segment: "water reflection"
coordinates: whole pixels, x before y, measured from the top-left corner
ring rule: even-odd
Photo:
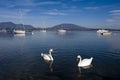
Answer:
[[[78,37],[77,34],[78,36],[78,32],[72,31],[68,31],[64,33],[56,32],[56,35],[63,38],[74,38]]]
[[[0,63],[1,63],[0,67],[0,71],[1,77],[0,75],[0,80],[120,80],[120,67],[119,69],[120,61],[120,32],[117,32],[114,36],[114,34],[109,37],[107,36],[97,36],[96,32],[85,32],[79,31],[81,32],[68,32],[61,36],[57,33],[53,32],[49,32],[45,33],[33,32],[36,34],[32,35],[29,35],[25,34],[25,37],[21,38],[14,36],[14,34],[8,34],[4,33],[0,34]],[[82,67],[78,68],[76,65],[77,63],[74,59],[78,53],[81,53],[81,56],[85,56],[87,57],[91,56],[95,57],[95,59],[93,63],[94,67]],[[54,55],[55,59],[54,63],[52,62],[43,62],[40,58],[40,51],[45,50],[45,51],[49,49],[52,47],[58,50],[57,54]]]
[[[32,32],[26,32],[26,35],[34,35],[34,34],[33,30]]]
[[[62,36],[66,35],[66,32],[57,32],[58,35]]]
[[[84,74],[85,73],[81,71],[83,71],[91,68],[92,67],[94,66],[90,65],[89,66],[79,67],[78,68],[77,78],[78,76],[79,78],[83,76]]]
[[[50,65],[48,67],[51,73],[52,71],[53,73],[53,61],[49,61],[45,60],[43,61]]]
[[[14,34],[15,37],[25,37],[25,34]]]
[[[4,32],[0,32],[0,37],[3,38],[11,38],[15,36],[12,34],[8,34]]]
[[[53,72],[53,61],[49,62],[49,68],[50,72]]]
[[[81,69],[88,69],[94,66],[92,65],[88,65],[90,66],[78,67],[79,73],[81,73]]]
[[[25,34],[11,34],[4,32],[0,32],[0,38],[7,38],[9,40],[11,38],[12,38],[16,37],[14,38],[19,37],[32,36],[33,35],[32,31],[30,34],[30,32]]]

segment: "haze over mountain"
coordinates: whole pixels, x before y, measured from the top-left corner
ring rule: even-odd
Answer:
[[[20,24],[16,24],[12,22],[0,22],[0,29],[20,29],[20,28],[28,30],[33,29],[35,28],[31,25],[26,25]]]
[[[34,26],[30,25],[16,24],[12,22],[0,22],[0,29],[16,29],[23,28],[27,30],[28,29],[44,29],[42,28],[35,28]],[[56,25],[52,27],[46,28],[48,30],[56,30],[60,29],[71,30],[88,30],[88,28],[84,27],[78,25],[65,23],[66,24],[62,24]]]
[[[89,30],[89,28],[83,27],[78,25],[67,23],[62,24],[56,25],[48,29],[52,30],[56,30],[63,29],[68,31],[71,30]]]
[[[54,25],[56,26],[46,28],[46,30],[50,30],[55,31],[60,29],[64,29],[68,31],[76,31],[74,30],[79,31],[83,31],[87,30],[85,31],[90,30],[97,30],[97,27],[96,29],[90,28],[85,27],[74,24],[68,23],[63,23],[65,24]],[[31,25],[30,25],[16,24],[12,22],[0,22],[0,29],[19,29],[32,30],[41,30],[44,28],[38,28]],[[111,30],[120,30],[118,29],[108,29]]]

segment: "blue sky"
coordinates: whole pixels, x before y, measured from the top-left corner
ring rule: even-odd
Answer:
[[[25,24],[30,24],[36,27],[44,27],[42,26],[50,27],[58,24],[65,23],[71,23],[87,27],[97,28],[101,27],[102,28],[119,28],[120,30],[120,0],[0,0],[0,22],[13,21],[11,22],[17,23],[21,23],[21,21]],[[22,14],[22,16],[20,16],[20,11]]]

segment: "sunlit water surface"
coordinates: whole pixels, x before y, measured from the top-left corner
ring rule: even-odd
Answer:
[[[47,33],[41,32],[34,32],[34,34],[29,33],[25,35],[15,35],[3,33],[1,31],[0,36],[0,80],[120,80],[120,32],[113,32],[113,34],[108,36],[103,36],[98,34],[94,31],[76,31],[70,32],[70,31],[65,33],[51,32],[45,32]],[[79,68],[77,66],[78,62],[76,59],[77,55],[81,55],[82,58],[88,58],[93,57],[93,61],[91,67],[87,69]],[[54,53],[52,54],[54,58],[54,62],[47,62],[42,59],[40,54],[43,52],[43,53],[47,53],[50,48],[54,48]]]

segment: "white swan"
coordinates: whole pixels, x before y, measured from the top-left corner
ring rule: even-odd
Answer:
[[[52,56],[53,49],[50,49],[49,52],[49,54],[45,54],[41,53],[41,58],[42,56],[44,60],[49,61],[53,61],[54,60]]]
[[[80,59],[78,65],[78,67],[83,67],[91,65],[91,63],[93,59],[93,57],[92,57],[89,59],[83,59],[83,61],[80,55],[79,55],[76,57]]]

